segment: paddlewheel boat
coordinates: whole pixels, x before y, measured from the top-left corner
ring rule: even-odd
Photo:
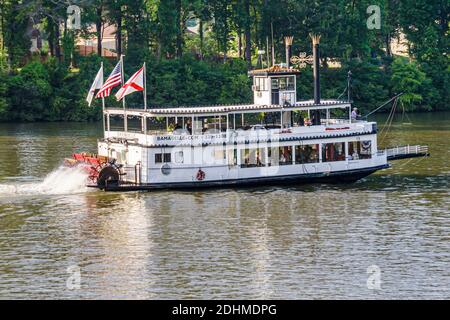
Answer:
[[[77,154],[67,161],[68,165],[85,165],[89,174],[90,186],[109,191],[152,190],[157,189],[254,186],[267,185],[282,185],[318,182],[354,182],[375,172],[389,167],[388,160],[427,155],[427,148],[418,146],[403,149],[379,150],[377,142],[377,123],[355,119],[349,94],[348,101],[320,100],[318,42],[314,44],[315,93],[313,101],[297,101],[296,76],[300,70],[289,66],[290,54],[287,46],[286,63],[263,69],[253,70],[248,73],[253,79],[254,100],[253,104],[165,108],[120,109],[104,108],[104,137],[98,141],[97,155]]]

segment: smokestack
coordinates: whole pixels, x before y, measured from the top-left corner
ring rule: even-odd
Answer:
[[[290,68],[291,49],[292,47],[293,40],[293,36],[286,36],[285,39],[286,57],[286,62],[287,68]]]
[[[320,58],[319,45],[321,36],[312,34],[310,36],[312,40],[313,49],[314,67],[314,103],[316,104],[320,104]]]

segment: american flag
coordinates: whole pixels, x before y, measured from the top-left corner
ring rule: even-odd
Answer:
[[[108,78],[105,82],[102,87],[99,91],[96,96],[96,98],[101,98],[108,97],[111,93],[112,88],[122,83],[122,82],[121,62],[120,60],[113,70]]]

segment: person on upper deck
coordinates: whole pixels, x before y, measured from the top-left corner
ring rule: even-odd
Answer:
[[[192,124],[190,119],[188,119],[186,124],[185,129],[188,131],[191,136],[192,133]]]
[[[354,109],[353,107],[353,110],[351,114],[351,118],[352,122],[356,121],[358,116],[360,116],[357,111],[359,110],[355,107]]]

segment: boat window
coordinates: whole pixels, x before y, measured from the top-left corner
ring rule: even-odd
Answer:
[[[171,162],[171,154],[169,153],[156,153],[155,156],[155,163],[166,163]]]
[[[142,121],[142,117],[138,116],[132,116],[128,115],[127,118],[127,131],[130,132],[142,133],[143,132]]]
[[[245,114],[244,126],[243,129],[246,130],[252,129],[254,126],[261,125],[264,119],[264,113],[262,112],[258,113],[253,113]]]
[[[271,78],[271,86],[272,90],[279,90],[279,78]]]
[[[220,162],[218,163],[222,163],[226,158],[226,154],[224,149],[223,146],[219,146],[219,147],[214,148],[213,154],[214,160]]]
[[[110,115],[110,131],[123,131],[125,130],[124,123],[124,115]]]
[[[297,110],[292,112],[292,119],[294,126],[297,126],[302,127],[306,125],[307,125],[308,119],[308,113],[307,111],[303,111]]]
[[[165,128],[162,130],[168,132],[172,132],[177,129],[181,129],[181,126],[177,124],[176,118],[174,117],[165,117]]]
[[[150,132],[165,132],[166,130],[166,118],[164,117],[148,117],[146,121],[147,121],[147,131]]]
[[[106,131],[110,131],[109,127],[108,126],[108,116],[106,113],[104,116],[104,130]]]
[[[292,164],[292,146],[285,146],[279,148],[279,165],[288,165]]]
[[[272,89],[286,91],[286,90],[290,91],[294,91],[295,89],[295,77],[293,76],[287,76],[289,77],[284,77],[272,78]]]
[[[318,144],[315,144],[311,145],[295,146],[295,163],[299,164],[308,163],[318,163],[319,161],[319,146]]]
[[[286,89],[292,91],[296,90],[295,89],[295,76],[290,76],[286,78],[287,83],[286,85]]]
[[[272,147],[268,148],[268,165],[271,166],[278,166],[279,164],[279,148],[275,147]]]
[[[295,104],[295,100],[296,94],[292,92],[283,92],[281,95],[280,100],[280,104],[284,106],[289,106]]]
[[[266,78],[260,77],[255,77],[254,80],[255,90],[258,91],[267,91],[268,87],[267,89],[266,82]]]
[[[171,162],[171,154],[169,153],[164,153],[164,157],[163,158],[164,162],[169,163],[167,162]]]
[[[227,150],[228,156],[228,164],[229,166],[233,166],[237,165],[237,149],[235,148],[233,149],[229,149]]]
[[[287,78],[279,78],[279,86],[280,90],[286,90],[287,88]]]
[[[323,144],[322,147],[322,161],[325,162],[340,161],[344,161],[345,159],[345,144],[344,142],[340,142],[338,143],[333,143]]]
[[[244,129],[245,126],[246,116],[243,114],[236,113],[232,115],[230,119],[231,127],[235,126],[234,127],[235,130],[242,129]]]
[[[348,156],[349,160],[370,159],[371,157],[371,153],[372,145],[370,140],[365,140],[367,141],[354,141],[348,142]]]
[[[218,119],[220,119],[220,125],[218,126],[221,132],[226,132],[227,128],[227,115],[222,115],[224,116],[219,116]]]
[[[247,148],[241,150],[241,168],[262,167],[266,166],[265,165],[265,149],[261,148],[251,149],[247,149]]]
[[[261,114],[263,117],[263,123],[266,129],[270,129],[281,128],[281,113],[279,112],[266,112]]]
[[[179,163],[180,164],[184,163],[184,158],[183,151],[180,151],[175,153],[175,163]]]

